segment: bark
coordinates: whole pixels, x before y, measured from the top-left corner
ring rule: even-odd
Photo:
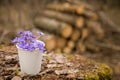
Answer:
[[[74,15],[71,16],[70,14],[68,14],[64,13],[52,10],[41,10],[43,11],[39,11],[38,15],[45,16],[51,18],[57,19],[58,20],[71,24],[79,28],[83,27],[84,23],[84,19],[85,18]]]
[[[62,12],[70,13],[74,13],[81,16],[82,15],[83,17],[83,15],[89,18],[91,18],[95,20],[98,20],[99,17],[98,16],[94,10],[92,10],[86,9],[84,5],[74,5],[67,3],[63,3],[65,4],[51,4],[47,5],[47,9],[49,9]]]
[[[71,37],[70,36],[72,32],[72,26],[63,22],[58,21],[54,19],[50,19],[46,17],[37,17],[36,19],[35,17],[35,22],[34,22],[37,27],[41,29],[45,30],[52,33],[58,34],[64,37],[65,38]]]
[[[70,24],[75,24],[75,23],[77,16],[72,15],[74,16],[69,15],[71,14],[62,13],[57,11],[51,10],[41,10],[43,11],[39,11],[39,15],[41,15],[46,16],[50,18],[54,18],[64,22],[66,22]]]
[[[75,5],[70,5],[69,3],[65,3],[63,4],[51,4],[47,5],[47,8],[53,10],[64,12],[72,13],[76,13],[78,8],[79,10],[80,8],[79,7]],[[82,7],[81,6],[81,8],[82,8]],[[82,13],[82,12],[81,11],[81,13]]]

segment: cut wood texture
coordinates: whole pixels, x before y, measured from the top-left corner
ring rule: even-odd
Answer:
[[[63,48],[66,44],[66,39],[58,37],[57,38],[57,47],[59,48]]]
[[[102,37],[104,34],[100,24],[98,20],[98,15],[94,9],[88,8],[90,7],[85,5],[71,4],[69,2],[67,3],[63,3],[47,4],[45,8],[40,11],[39,10],[37,14],[36,12],[35,24],[38,28],[42,29],[54,34],[56,37],[56,47],[54,48],[55,52],[71,53],[73,50],[77,50],[80,53],[86,51],[86,49],[85,44],[83,44],[86,39],[87,38],[92,34],[91,31],[93,31],[97,36],[97,38],[99,38],[98,36],[100,36],[102,40]]]
[[[67,46],[71,49],[73,49],[75,46],[75,42],[71,40],[70,39],[67,43]]]
[[[80,38],[81,32],[81,30],[75,29],[72,34],[71,36],[71,40],[76,41]]]
[[[34,24],[35,22],[35,25],[41,29],[45,30],[52,33],[58,34],[64,37],[65,38],[71,37],[70,36],[72,32],[72,26],[63,22],[58,21],[54,19],[50,19],[46,17],[38,17],[36,18]]]
[[[48,51],[54,50],[56,47],[56,37],[53,35],[47,35],[45,36],[46,38],[44,41],[46,45],[45,46]]]
[[[54,51],[57,53],[62,53],[62,51],[63,53],[62,48],[56,48]]]
[[[35,18],[35,26],[40,29],[46,30],[46,31],[55,35],[56,39],[56,47],[50,50],[54,50],[55,52],[66,53],[71,53],[77,50],[76,52],[82,53],[86,51],[87,50],[93,50],[97,51],[100,49],[93,46],[95,45],[87,45],[86,42],[90,39],[94,41],[101,40],[99,41],[103,41],[106,33],[104,29],[107,27],[103,27],[103,24],[101,22],[100,17],[96,9],[89,5],[80,3],[80,2],[70,0],[70,1],[65,2],[61,3],[50,3],[44,6],[46,7],[40,10],[42,11],[37,11]]]
[[[78,28],[82,28],[84,26],[85,22],[84,18],[83,17],[79,17],[76,21],[76,27]]]
[[[88,36],[89,35],[89,31],[88,28],[83,28],[82,31],[81,37],[81,41],[85,40]]]
[[[68,47],[64,47],[63,49],[63,53],[71,53],[72,51],[72,49]]]

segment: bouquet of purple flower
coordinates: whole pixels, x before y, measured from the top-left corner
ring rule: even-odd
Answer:
[[[41,53],[43,53],[45,49],[45,45],[44,42],[37,40],[38,37],[37,36],[32,34],[32,32],[28,31],[21,31],[17,33],[19,34],[17,35],[20,35],[13,40],[12,41],[13,43],[17,43],[17,46],[22,49],[24,50],[31,51],[31,52],[37,49],[39,49]],[[40,36],[44,34],[42,33],[40,33]]]
[[[21,31],[17,33],[19,34],[17,35],[20,35],[13,40],[12,41],[13,43],[17,43],[16,46],[18,50],[19,62],[21,71],[28,74],[32,75],[36,75],[41,69],[42,58],[43,54],[38,54],[40,53],[44,53],[45,47],[45,46],[44,42],[43,42],[39,40],[36,39],[40,37],[36,37],[38,36],[32,34],[32,32],[28,31]],[[44,34],[40,32],[40,36],[41,36]]]

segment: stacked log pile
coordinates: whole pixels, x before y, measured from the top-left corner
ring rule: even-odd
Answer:
[[[61,3],[47,4],[44,9],[39,10],[35,16],[35,18],[34,23],[36,27],[42,30],[44,30],[50,33],[52,33],[52,35],[48,35],[50,36],[45,40],[46,44],[46,49],[49,51],[53,50],[57,52],[70,53],[74,51],[76,51],[80,53],[84,52],[88,49],[93,50],[93,49],[97,51],[100,49],[94,45],[94,47],[92,42],[96,41],[100,41],[104,40],[105,33],[104,28],[102,25],[99,15],[96,10],[92,7],[84,4],[73,4],[66,2],[68,3]]]
[[[52,50],[56,51],[57,52],[62,52],[69,53],[73,51],[83,52],[86,51],[99,51],[100,49],[104,49],[104,52],[109,51],[115,50],[116,51],[120,51],[120,37],[119,39],[120,33],[120,27],[114,24],[104,13],[99,10],[96,10],[94,7],[82,2],[79,0],[53,0],[53,3],[51,0],[47,0],[44,6],[42,2],[45,0],[38,1],[40,0],[34,1],[21,1],[23,0],[17,1],[11,1],[5,0],[7,1],[2,0],[0,4],[0,44],[10,44],[11,40],[15,37],[16,32],[20,30],[29,30],[34,32],[35,31],[36,32],[35,26],[40,29],[45,31],[49,34],[45,37],[46,47],[47,51]],[[16,6],[16,3],[20,3],[18,4]],[[104,24],[105,26],[102,25]],[[107,48],[108,50],[105,49]]]

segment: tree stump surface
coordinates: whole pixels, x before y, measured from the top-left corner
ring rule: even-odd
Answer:
[[[15,47],[16,46],[1,46],[0,49],[0,80],[111,80],[112,76],[112,71],[110,67],[105,64],[99,63],[92,60],[86,58],[78,54],[57,54],[53,52],[48,53],[44,53],[43,55],[42,68],[40,73],[34,76],[32,76],[22,73],[20,70],[18,57],[17,50]]]

